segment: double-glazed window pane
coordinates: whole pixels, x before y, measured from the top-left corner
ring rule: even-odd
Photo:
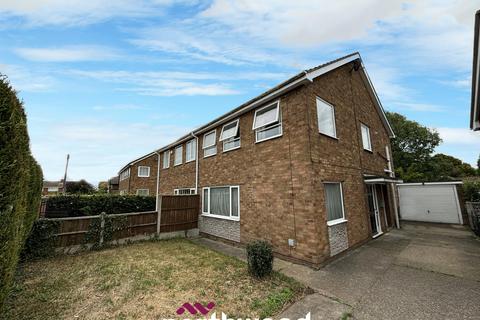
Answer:
[[[164,169],[169,168],[170,156],[170,151],[168,150],[163,153],[163,167]]]
[[[361,131],[363,148],[370,151],[372,150],[371,143],[369,127],[363,124],[361,124]]]
[[[237,136],[238,128],[238,120],[237,120],[225,125],[222,129],[222,131],[220,139],[222,141],[227,139],[236,137]]]
[[[223,146],[223,150],[226,151],[240,147],[240,138],[231,138],[227,140],[225,140]]]
[[[259,141],[268,139],[272,137],[278,136],[282,134],[282,125],[280,124],[276,124],[263,129],[258,129],[256,132],[256,141]]]
[[[238,211],[239,195],[239,191],[238,187],[232,187],[231,190],[231,202],[232,206],[231,215],[235,217],[238,217],[239,213],[238,215],[239,209]]]
[[[149,194],[149,189],[137,189],[137,195],[144,196],[148,196]]]
[[[216,132],[214,131],[205,135],[204,134],[203,145],[204,153],[204,157],[215,155],[217,151],[216,144]]]
[[[176,148],[175,149],[175,155],[174,164],[177,165],[182,164],[183,160],[183,147],[181,146]]]
[[[209,189],[204,189],[203,192],[203,210],[201,210],[205,213],[208,213],[209,211]]]
[[[278,103],[276,103],[268,107],[258,110],[255,114],[255,122],[253,128],[253,129],[257,129],[265,126],[279,121],[279,108]]]
[[[326,203],[327,213],[327,221],[331,221],[344,218],[341,183],[327,183],[324,184],[325,190]]]
[[[229,197],[230,193],[230,187],[220,187],[218,188],[210,188],[210,214],[216,215],[229,216],[230,214],[230,201]]]
[[[150,167],[146,166],[139,166],[138,171],[138,176],[141,177],[149,177],[150,173]]]
[[[317,112],[318,124],[319,132],[333,137],[336,137],[334,110],[333,106],[330,105],[321,100],[322,99],[317,98]]]
[[[190,140],[186,145],[186,162],[195,160],[196,156],[196,140]]]

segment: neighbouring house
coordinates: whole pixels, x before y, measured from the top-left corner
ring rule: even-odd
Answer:
[[[118,194],[119,192],[119,178],[118,176],[114,176],[107,181],[107,193],[112,194]]]
[[[153,152],[132,161],[125,166],[120,170],[118,186],[119,194],[123,195],[130,194],[142,195],[144,196],[157,194],[157,187],[158,165],[159,159],[157,153]]]
[[[480,83],[479,79],[480,75],[480,56],[479,52],[480,42],[480,10],[477,11],[475,16],[474,33],[474,44],[473,57],[472,80],[471,108],[470,125],[471,130],[480,130],[480,98],[479,100]]]
[[[63,193],[63,180],[57,181],[47,181],[43,180],[42,194],[43,196],[56,195]]]
[[[170,144],[131,162],[120,170],[120,189],[138,193],[138,189],[158,187],[161,195],[199,193],[201,201],[199,228],[203,235],[243,244],[256,239],[267,240],[272,244],[277,255],[297,261],[317,265],[344,251],[379,235],[398,224],[398,217],[394,171],[392,166],[390,140],[394,135],[359,54],[355,53],[302,72]],[[149,177],[140,177],[140,171],[144,172]]]

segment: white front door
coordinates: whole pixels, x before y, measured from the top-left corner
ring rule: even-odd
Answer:
[[[372,236],[374,237],[378,236],[382,234],[382,230],[381,225],[379,208],[378,201],[378,197],[375,185],[371,184],[367,184],[367,195],[369,210],[370,221],[372,230]]]

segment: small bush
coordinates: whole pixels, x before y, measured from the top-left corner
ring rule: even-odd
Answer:
[[[247,244],[247,250],[248,270],[254,277],[261,278],[271,274],[273,266],[273,253],[272,246],[268,243],[264,241],[255,241]]]
[[[480,201],[480,181],[468,181],[463,183],[463,190],[465,201],[469,201],[474,202]]]
[[[100,195],[61,195],[47,198],[46,206],[45,217],[49,218],[62,217],[71,217],[80,216],[97,215],[104,211],[107,214],[113,214],[134,212],[155,211],[156,198],[153,196],[119,195],[98,194]]]
[[[22,260],[31,260],[39,258],[43,258],[51,256],[55,253],[56,242],[57,238],[56,235],[59,231],[59,227],[60,223],[58,221],[45,219],[39,219],[34,222],[32,230],[26,241],[24,248],[21,254]]]

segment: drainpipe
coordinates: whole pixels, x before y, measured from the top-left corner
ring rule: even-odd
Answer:
[[[159,183],[160,165],[160,153],[156,151],[155,153],[157,154],[157,173],[156,190],[156,210],[158,213],[159,207]]]
[[[199,150],[198,136],[195,135],[192,130],[191,135],[191,136],[195,138],[196,140],[196,156],[195,160],[196,164],[195,180],[195,193],[198,194],[198,189],[199,171],[199,164],[198,157],[199,159],[199,154],[198,150]]]

